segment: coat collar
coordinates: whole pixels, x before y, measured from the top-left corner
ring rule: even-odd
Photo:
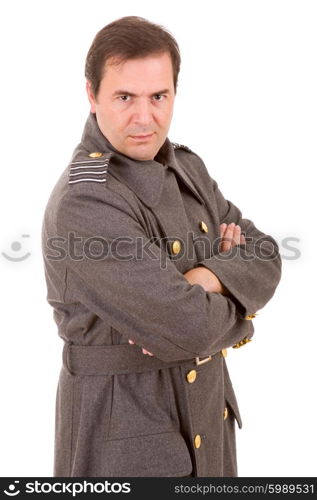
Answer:
[[[90,152],[95,152],[110,153],[109,171],[117,178],[133,190],[138,197],[149,207],[155,207],[159,203],[163,190],[166,168],[171,167],[181,180],[191,191],[196,197],[200,203],[205,204],[197,190],[177,159],[175,152],[175,147],[167,137],[154,160],[138,161],[127,156],[115,149],[109,141],[102,133],[98,125],[95,114],[90,113],[86,122],[81,141],[84,148]]]

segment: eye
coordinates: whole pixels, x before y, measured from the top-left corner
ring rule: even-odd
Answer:
[[[162,101],[164,99],[165,95],[161,94],[156,94],[153,96],[154,100],[158,101]]]
[[[130,97],[129,95],[121,95],[123,96],[119,96],[119,99],[123,101],[123,102],[127,102]]]

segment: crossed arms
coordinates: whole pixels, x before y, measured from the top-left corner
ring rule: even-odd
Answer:
[[[220,293],[229,297],[230,293],[218,278],[212,271],[203,266],[199,266],[184,273],[184,276],[191,285],[198,284],[202,286],[206,292]],[[228,224],[224,223],[220,225],[220,234],[221,240],[220,247],[220,251],[226,251],[238,244],[245,244],[245,238],[243,234],[241,234],[241,227],[233,223]],[[143,354],[153,356],[153,353],[143,348],[142,349]],[[133,340],[129,338],[129,344],[136,344]]]
[[[197,262],[197,266],[183,274],[179,272],[163,248],[150,240],[142,221],[137,204],[127,201],[113,189],[97,185],[74,185],[62,198],[56,224],[57,234],[64,240],[67,247],[71,235],[76,237],[76,255],[72,256],[66,249],[64,258],[57,263],[53,261],[54,273],[59,270],[64,299],[70,303],[79,302],[122,336],[164,361],[171,361],[205,356],[231,346],[252,335],[252,321],[245,321],[246,317],[264,306],[272,296],[281,277],[281,262],[276,241],[258,229],[251,220],[243,218],[239,208],[223,197],[216,183],[203,172],[196,172],[209,187],[213,208],[213,217],[218,220],[223,242],[221,250]],[[120,259],[115,252],[106,252],[105,258],[90,258],[90,253],[86,253],[88,243],[96,240],[96,236],[108,245],[103,248],[116,250],[118,240]],[[139,240],[145,250],[139,259]],[[100,247],[97,240],[96,254],[100,254]]]

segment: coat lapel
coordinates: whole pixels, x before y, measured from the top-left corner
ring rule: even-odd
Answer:
[[[179,271],[183,273],[193,267],[193,259],[196,261],[194,252],[193,237],[189,229],[188,219],[185,210],[180,190],[174,173],[171,169],[167,169],[163,192],[159,202],[152,210],[159,225],[162,234],[164,235],[160,242],[164,249]]]

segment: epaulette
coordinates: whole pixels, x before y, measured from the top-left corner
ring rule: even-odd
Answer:
[[[85,182],[105,183],[107,179],[107,170],[112,152],[107,152],[103,153],[99,152],[93,152],[89,153],[82,150],[73,156],[71,163],[69,165],[69,184],[75,184]]]
[[[188,146],[181,144],[172,142],[172,144],[175,150],[176,149],[183,149],[187,151],[195,154]]]

